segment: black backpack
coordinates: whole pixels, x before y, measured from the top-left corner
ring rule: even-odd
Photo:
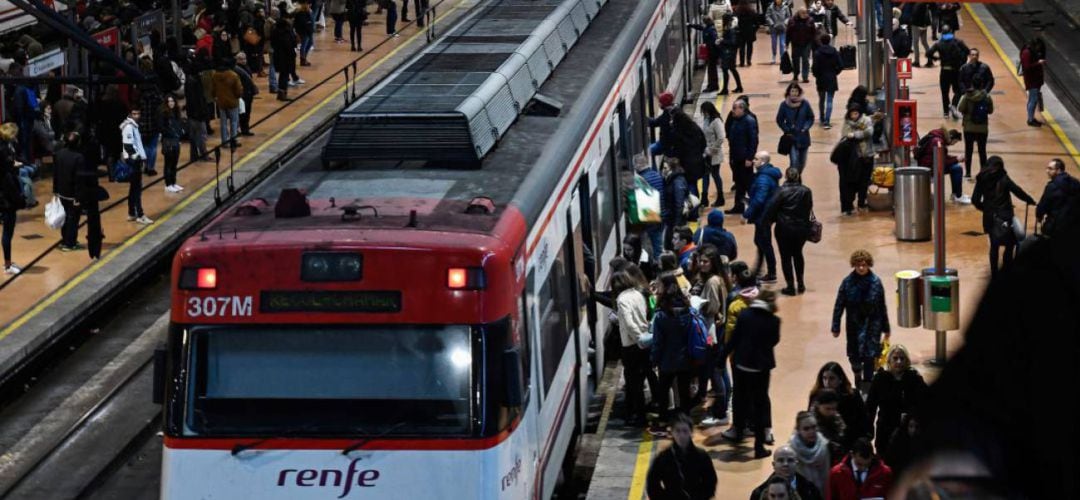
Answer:
[[[984,125],[988,123],[989,109],[989,97],[973,102],[969,117],[971,123],[978,125]]]

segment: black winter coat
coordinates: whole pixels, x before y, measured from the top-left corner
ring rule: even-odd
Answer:
[[[1031,205],[1037,204],[1033,198],[1011,180],[1004,169],[994,164],[976,175],[976,183],[972,197],[972,202],[982,213],[983,232],[990,233],[995,217],[1000,221],[1011,221],[1014,215],[1012,199],[1012,195]]]
[[[76,175],[79,168],[85,161],[84,156],[79,152],[66,148],[62,148],[55,153],[54,163],[53,190],[54,194],[64,198],[71,199],[76,198]]]
[[[18,177],[17,171],[14,165],[15,155],[14,146],[10,143],[0,143],[0,211],[13,211],[25,208],[26,204]]]
[[[779,343],[781,320],[774,313],[758,305],[761,302],[755,302],[741,312],[738,317],[729,342],[725,347],[725,352],[734,352],[732,364],[756,370],[771,370],[776,366],[773,348]]]
[[[880,369],[874,374],[866,403],[868,417],[872,421],[876,418],[878,430],[884,427],[891,429],[895,428],[901,423],[901,414],[914,412],[925,398],[928,387],[923,378],[914,368],[908,368],[898,379],[885,369]],[[884,436],[885,443],[892,436]]]
[[[691,445],[690,449],[680,452],[675,444],[659,453],[650,466],[647,475],[647,495],[652,500],[706,500],[714,497],[717,483],[717,476],[710,457],[703,449]]]
[[[823,493],[813,483],[797,472],[795,474],[796,492],[798,500],[822,500],[824,497]],[[749,500],[760,500],[767,497],[766,492],[771,477],[752,491]]]
[[[1080,197],[1080,180],[1063,173],[1056,176],[1048,182],[1038,203],[1035,216],[1040,219],[1045,218],[1043,225],[1043,234],[1052,235],[1054,231],[1055,220],[1064,214],[1069,202],[1073,198]]]
[[[843,69],[843,62],[837,49],[830,45],[822,45],[814,51],[812,62],[812,72],[815,78],[817,91],[838,91],[838,86],[837,76]]]
[[[813,202],[812,191],[806,186],[800,183],[788,183],[782,185],[773,197],[766,211],[765,220],[770,223],[775,223],[778,231],[782,231],[791,234],[796,234],[804,237],[809,234],[811,213],[813,209]]]
[[[273,61],[275,68],[279,73],[285,71],[291,72],[295,69],[296,47],[299,42],[296,35],[286,22],[278,22],[275,26],[270,41],[273,52]]]

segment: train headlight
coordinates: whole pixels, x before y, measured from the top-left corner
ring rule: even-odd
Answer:
[[[179,289],[190,290],[195,290],[216,289],[217,283],[217,277],[216,268],[208,267],[204,267],[196,268],[193,267],[189,268],[183,268],[180,275],[179,284]]]
[[[448,288],[458,290],[480,290],[485,288],[486,282],[483,268],[479,267],[470,267],[468,268],[449,268],[447,274],[447,284]]]
[[[301,277],[303,281],[325,282],[332,281],[358,281],[362,279],[363,262],[362,255],[357,253],[319,252],[309,252],[302,255]]]

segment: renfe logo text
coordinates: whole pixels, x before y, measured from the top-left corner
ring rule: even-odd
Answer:
[[[375,481],[380,477],[380,472],[374,469],[358,470],[356,465],[361,459],[355,459],[350,462],[348,469],[345,473],[335,469],[284,469],[279,472],[277,485],[282,487],[295,485],[301,487],[325,487],[330,486],[343,488],[338,498],[344,498],[349,494],[354,484],[359,487],[376,487]]]

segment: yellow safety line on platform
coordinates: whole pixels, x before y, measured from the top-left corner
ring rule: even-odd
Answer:
[[[123,250],[132,246],[149,233],[148,228],[162,224],[177,214],[228,176],[227,172],[221,174],[171,208],[154,223],[138,231],[119,246],[105,254],[96,262],[78,274],[71,280],[0,331],[0,340],[5,338],[62,297],[107,263],[114,259]],[[240,159],[234,166],[234,171],[263,151],[312,115],[323,108],[333,99],[340,98],[340,94],[349,84],[360,80],[385,63],[401,50],[410,45],[426,31],[422,30],[412,35],[373,64],[360,73],[350,82],[344,83],[319,103],[307,111],[287,126]],[[459,0],[454,6],[433,21],[433,25],[458,10],[465,0]]]
[[[641,442],[638,449],[634,471],[628,496],[628,500],[640,500],[644,497],[647,473],[650,463],[653,445],[653,438],[649,431],[645,431]]]
[[[997,41],[990,33],[988,29],[981,19],[974,11],[971,6],[965,3],[964,7],[999,57],[1008,69],[1013,78],[1018,82],[1023,90],[1024,84],[1022,76],[1017,75],[1017,68],[1011,59]],[[1077,166],[1080,166],[1080,152],[1065,133],[1049,110],[1044,109],[1042,112],[1045,116],[1048,125],[1068,154]]]

